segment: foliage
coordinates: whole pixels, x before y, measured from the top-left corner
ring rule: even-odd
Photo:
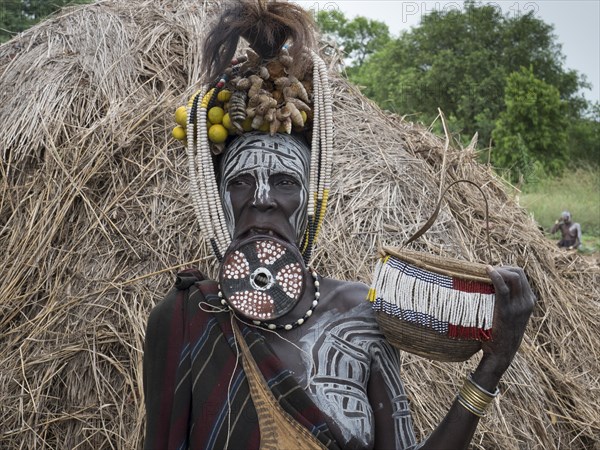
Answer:
[[[579,164],[584,164],[596,168],[600,167],[600,103],[597,102],[589,106],[585,114],[581,117],[570,118],[570,122],[568,128],[568,144],[569,159],[568,164],[572,166]]]
[[[379,49],[383,47],[390,39],[389,29],[385,23],[359,16],[349,21],[340,10],[322,10],[317,13],[317,23],[322,33],[330,39],[334,40],[347,56],[348,68],[350,72],[355,68],[361,66],[369,56]]]
[[[579,249],[579,252],[585,254],[589,255],[594,254],[600,252],[600,237],[596,236],[583,234],[582,237],[582,245]]]
[[[2,0],[0,7],[0,42],[4,42],[10,39],[16,34],[25,30],[49,15],[57,11],[62,7],[70,5],[90,3],[93,0]]]
[[[466,141],[477,131],[481,142],[488,143],[498,117],[505,108],[503,99],[507,76],[523,67],[531,67],[537,78],[558,89],[563,100],[567,101],[571,113],[577,115],[586,104],[575,94],[584,84],[576,72],[564,69],[562,65],[564,58],[554,36],[552,26],[534,17],[532,13],[515,16],[503,15],[499,9],[490,5],[479,5],[467,0],[464,10],[451,9],[444,11],[435,10],[422,18],[420,25],[392,40],[369,58],[352,77],[353,81],[365,87],[365,94],[386,108],[401,114],[417,114],[420,120],[429,124],[436,116],[439,107],[449,120],[452,130],[462,133]]]
[[[520,203],[529,211],[544,230],[548,230],[559,217],[562,211],[566,210],[571,212],[573,220],[581,224],[583,233],[589,235],[600,236],[600,170],[596,168],[591,168],[570,170],[564,172],[563,176],[556,178],[542,178],[535,180],[530,180],[526,187],[526,191],[520,196]]]
[[[535,77],[532,69],[522,68],[519,72],[515,72],[507,77],[505,92],[505,110],[501,112],[492,134],[495,144],[492,153],[493,162],[498,166],[509,170],[509,178],[523,180],[541,170],[547,174],[556,175],[561,173],[566,162],[567,134],[566,129],[567,125],[565,104],[560,98],[560,94],[557,88]],[[536,163],[541,166],[534,170]]]

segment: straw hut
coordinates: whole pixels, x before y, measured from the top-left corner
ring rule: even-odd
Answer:
[[[203,31],[216,5],[193,0],[102,1],[90,6],[68,9],[0,46],[0,418],[0,448],[139,448],[143,438],[144,416],[141,367],[145,324],[149,311],[169,289],[177,269],[196,265],[211,274],[215,273],[209,250],[199,233],[190,205],[184,148],[170,137],[173,112],[196,86]],[[474,438],[474,449],[600,449],[599,335],[595,327],[600,321],[598,270],[574,256],[557,253],[488,167],[475,163],[475,145],[460,150],[418,126],[381,111],[339,76],[334,78],[336,141],[333,199],[316,256],[317,269],[324,275],[369,281],[378,245],[398,245],[431,215],[441,184],[465,177],[483,187],[491,207],[492,263],[514,264],[524,267],[540,299],[522,347],[501,386],[502,394]],[[468,260],[487,260],[482,199],[476,189],[467,184],[451,191],[434,227],[416,247]],[[401,371],[412,402],[418,436],[424,436],[445,413],[463,379],[476,362],[444,364],[405,354]]]

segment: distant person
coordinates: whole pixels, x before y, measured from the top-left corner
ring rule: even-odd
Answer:
[[[573,223],[570,212],[564,211],[561,215],[560,219],[556,221],[550,231],[551,235],[560,229],[562,235],[561,239],[558,243],[559,248],[576,249],[581,246],[581,241],[582,233],[580,223]]]

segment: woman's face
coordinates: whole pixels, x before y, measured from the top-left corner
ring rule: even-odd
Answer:
[[[261,133],[249,133],[236,140],[226,151],[221,164],[220,193],[229,230],[233,240],[243,239],[258,234],[274,235],[288,242],[298,244],[302,239],[307,220],[308,184],[310,159],[308,146],[293,136],[278,134],[271,136]]]

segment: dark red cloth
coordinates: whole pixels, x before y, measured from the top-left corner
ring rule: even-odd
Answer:
[[[144,388],[147,418],[145,449],[221,449],[226,447],[228,434],[230,448],[254,449],[260,446],[260,433],[258,420],[241,362],[237,355],[229,312],[207,312],[222,309],[215,281],[193,281],[204,278],[196,271],[186,271],[178,275],[180,287],[171,290],[165,299],[152,310],[148,321],[144,354]],[[287,412],[321,441],[327,448],[338,449],[320,411],[274,354],[260,333],[242,323],[238,324],[259,368],[276,398]]]

